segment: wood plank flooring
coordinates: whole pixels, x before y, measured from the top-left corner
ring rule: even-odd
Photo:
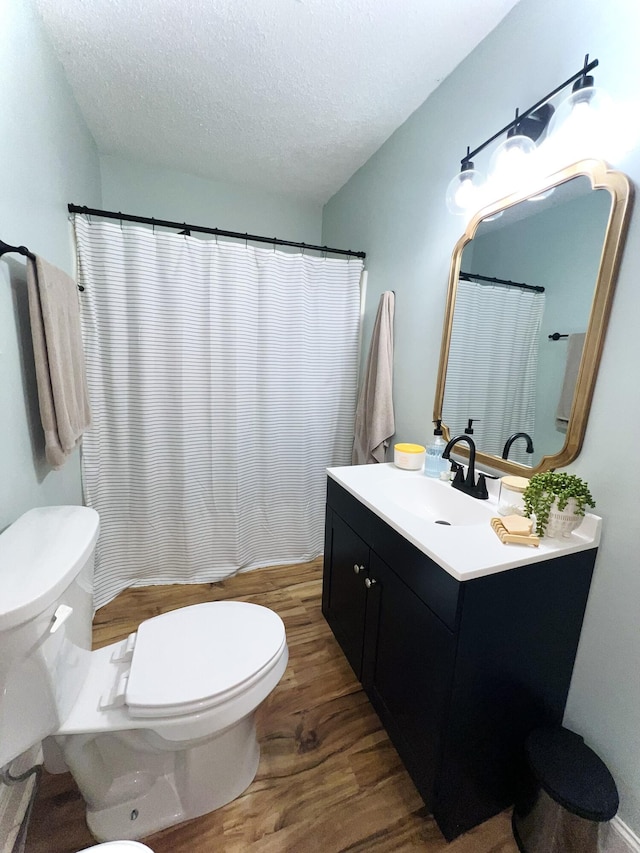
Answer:
[[[96,614],[93,643],[96,648],[127,636],[145,618],[192,603],[233,598],[263,604],[279,613],[286,626],[290,655],[289,667],[277,688],[259,710],[257,723],[262,755],[256,779],[242,796],[219,810],[144,839],[156,853],[192,853],[196,851],[275,853],[314,853],[412,851],[459,853],[518,853],[510,828],[510,816],[505,812],[448,844],[431,818],[320,612],[322,561],[250,571],[218,584],[145,587],[127,590]],[[35,803],[25,853],[73,853],[94,843],[84,821],[84,804],[70,774],[45,774]]]

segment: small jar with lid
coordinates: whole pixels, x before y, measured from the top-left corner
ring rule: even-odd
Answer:
[[[525,512],[523,493],[530,481],[526,478],[517,476],[506,476],[501,478],[498,505],[498,512],[503,516],[515,514],[524,516]]]
[[[394,445],[394,462],[396,467],[407,470],[421,470],[425,461],[426,448],[422,445],[411,443],[399,443]]]

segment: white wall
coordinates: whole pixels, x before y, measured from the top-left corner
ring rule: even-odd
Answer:
[[[320,243],[322,222],[322,206],[294,198],[204,178],[111,155],[102,155],[100,159],[102,176],[103,209],[221,229],[315,244]],[[82,199],[77,204],[86,204]]]
[[[640,30],[640,3],[628,0],[522,0],[492,34],[463,62],[325,207],[323,241],[366,250],[369,275],[364,337],[368,342],[380,292],[391,288],[396,291],[396,329],[395,393],[397,441],[425,441],[430,427],[450,255],[462,227],[444,208],[445,189],[467,147],[478,145],[511,119],[517,105],[523,110],[580,68],[586,51],[601,61],[595,80],[621,102],[637,98],[637,41]],[[611,768],[621,793],[620,815],[637,833],[640,829],[640,618],[640,574],[635,532],[640,511],[637,453],[640,417],[638,316],[640,312],[640,217],[636,211],[631,222],[584,447],[571,469],[588,480],[605,523],[567,708],[565,723],[581,732]],[[616,164],[637,184],[640,179],[640,147]],[[476,166],[487,166],[482,156]]]

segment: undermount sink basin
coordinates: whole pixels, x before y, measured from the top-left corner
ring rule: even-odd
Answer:
[[[394,503],[402,509],[422,519],[446,526],[467,526],[486,523],[494,515],[487,502],[473,498],[453,488],[447,483],[425,477],[418,477],[390,484],[390,496]]]

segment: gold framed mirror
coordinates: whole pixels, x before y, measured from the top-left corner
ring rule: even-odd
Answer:
[[[433,418],[442,420],[445,441],[462,433],[471,418],[478,464],[523,476],[567,465],[579,455],[584,437],[631,207],[632,190],[628,177],[597,160],[582,160],[475,213],[452,253]],[[465,444],[455,449],[465,456]]]

